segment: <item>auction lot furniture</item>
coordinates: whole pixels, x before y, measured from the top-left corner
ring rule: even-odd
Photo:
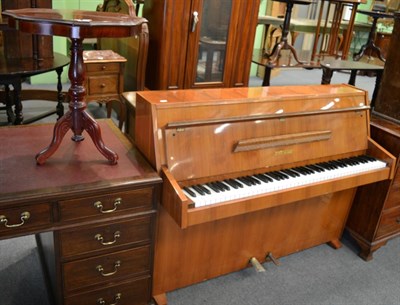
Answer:
[[[85,67],[86,76],[85,81],[85,86],[87,91],[86,100],[87,102],[94,101],[101,103],[106,103],[107,107],[107,117],[110,118],[112,109],[112,102],[117,102],[119,106],[119,127],[121,130],[126,117],[126,109],[125,105],[121,99],[121,95],[124,89],[124,77],[123,77],[126,59],[118,54],[110,50],[95,50],[93,51],[84,51],[83,56]]]
[[[289,86],[153,91],[138,92],[136,98],[136,117],[135,144],[164,179],[155,246],[153,296],[159,305],[166,303],[166,292],[245,268],[255,261],[265,262],[324,243],[337,248],[341,247],[340,239],[358,186],[393,178],[395,158],[369,138],[369,109],[367,92],[348,85]],[[382,167],[361,172],[351,171],[342,177],[343,167],[330,165],[353,160],[364,154],[380,159]],[[325,163],[330,163],[328,173],[339,173],[333,176],[315,173]],[[297,181],[291,169],[306,173]],[[326,178],[318,181],[303,177],[309,175]],[[315,176],[306,167],[314,167]],[[363,168],[367,161],[357,162]]]
[[[149,21],[149,42],[149,52],[146,79],[146,87],[151,90],[158,90],[215,87],[242,87],[248,85],[250,72],[251,59],[260,0],[216,0],[208,1],[188,0],[184,1],[166,0],[145,0],[143,7],[143,17]],[[208,54],[213,50],[216,57],[208,56],[208,64],[206,63]]]
[[[31,58],[9,58],[5,57],[3,51],[0,54],[0,84],[5,85],[5,89],[2,95],[2,98],[6,106],[8,122],[12,124],[28,124],[53,114],[57,112],[59,119],[64,113],[64,109],[63,104],[64,96],[62,92],[61,75],[65,66],[69,64],[69,57],[54,52],[54,57],[50,57],[39,60]],[[54,70],[57,74],[57,91],[41,90],[22,90],[21,85],[25,78],[44,73]],[[57,105],[55,109],[28,120],[24,120],[22,109],[22,100],[48,100],[57,101]],[[12,110],[12,105],[16,106],[14,112]],[[12,86],[13,90],[11,93],[9,85]]]
[[[52,140],[49,146],[37,154],[36,161],[42,165],[58,148],[67,131],[71,129],[74,133],[72,140],[78,142],[83,140],[82,132],[85,130],[91,137],[96,147],[111,164],[116,164],[119,156],[110,149],[104,145],[99,127],[95,120],[85,111],[86,107],[85,97],[86,93],[84,85],[83,39],[99,37],[124,37],[138,35],[142,30],[142,25],[147,22],[145,19],[122,14],[74,10],[31,9],[8,10],[2,13],[7,16],[10,28],[17,28],[21,31],[34,34],[63,36],[71,38],[71,59],[68,73],[71,85],[68,92],[70,101],[69,110],[62,118],[58,120],[55,126]]]
[[[323,72],[322,77],[321,84],[330,84],[332,76],[335,71],[339,71],[350,70],[350,76],[348,84],[355,86],[356,76],[358,71],[373,72],[376,74],[376,80],[374,89],[371,101],[371,107],[373,107],[375,102],[376,97],[379,89],[383,71],[384,67],[382,66],[370,64],[362,62],[353,61],[347,60],[333,60],[326,62],[321,62],[320,65]]]
[[[391,19],[395,18],[393,13],[388,13],[376,11],[358,10],[357,12],[371,17],[373,18],[373,20],[367,42],[363,45],[359,51],[353,55],[353,59],[357,61],[361,59],[367,50],[371,51],[375,51],[378,56],[379,59],[384,62],[386,61],[384,57],[383,57],[381,53],[381,49],[375,45],[376,32],[377,28],[377,22],[379,18],[386,18]]]
[[[57,305],[110,304],[140,305],[147,304],[151,298],[153,240],[160,178],[124,136],[111,120],[100,120],[104,139],[109,142],[120,156],[119,164],[112,166],[97,153],[94,145],[78,145],[70,141],[64,141],[53,157],[43,166],[36,165],[33,153],[38,146],[44,145],[52,130],[52,125],[46,124],[3,127],[0,130],[0,140],[4,149],[0,149],[0,163],[2,167],[0,174],[0,238],[4,239],[36,233],[40,254]],[[24,174],[10,175],[11,172]]]

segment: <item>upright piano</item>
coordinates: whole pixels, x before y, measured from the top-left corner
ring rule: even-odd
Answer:
[[[252,259],[263,262],[325,243],[337,248],[341,247],[340,240],[353,199],[358,186],[393,178],[395,158],[370,138],[368,97],[366,92],[348,85],[317,85],[307,86],[207,89],[202,90],[146,91],[137,94],[135,142],[138,147],[163,178],[163,187],[156,239],[154,269],[153,296],[158,304],[166,304],[166,292],[245,268]]]

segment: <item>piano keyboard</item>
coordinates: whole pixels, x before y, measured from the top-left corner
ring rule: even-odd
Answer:
[[[352,175],[386,167],[386,163],[369,156],[364,155],[303,166],[287,169],[231,179],[209,182],[205,184],[201,184],[189,186],[183,188],[184,193],[193,201],[196,207],[200,207],[248,197],[291,188],[328,180]]]

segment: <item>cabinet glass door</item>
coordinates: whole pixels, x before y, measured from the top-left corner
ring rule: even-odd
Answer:
[[[200,12],[193,12],[192,31],[199,31],[197,59],[195,83],[214,82],[222,82],[224,70],[226,49],[228,36],[228,32],[232,8],[232,0],[203,0]],[[200,29],[196,29],[196,26],[200,26]]]

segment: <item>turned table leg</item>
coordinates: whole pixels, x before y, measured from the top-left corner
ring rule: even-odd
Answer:
[[[85,111],[86,107],[85,97],[86,93],[84,85],[84,80],[85,72],[84,72],[82,39],[73,38],[71,41],[71,60],[68,74],[71,84],[68,94],[70,98],[69,111],[61,118],[57,122],[54,127],[53,136],[52,140],[49,146],[36,155],[36,160],[38,164],[44,164],[47,159],[57,150],[63,138],[68,130],[71,129],[73,133],[72,140],[76,142],[84,140],[83,131],[86,130],[100,153],[113,164],[117,164],[118,155],[104,145],[101,135],[101,131],[96,121]]]

